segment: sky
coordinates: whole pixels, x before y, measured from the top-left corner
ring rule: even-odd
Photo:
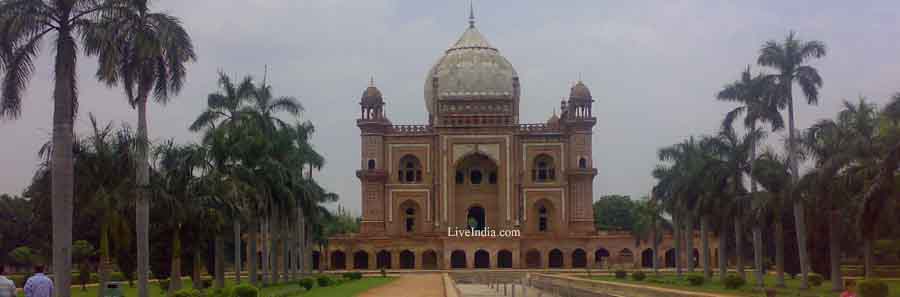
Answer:
[[[781,40],[793,29],[802,40],[820,40],[827,44],[828,56],[812,63],[825,79],[818,106],[797,103],[797,126],[804,129],[820,118],[833,117],[844,100],[855,100],[861,96],[881,105],[900,88],[900,1],[675,1],[603,1],[475,0],[476,27],[516,67],[522,87],[521,122],[545,122],[579,76],[591,89],[597,121],[593,136],[594,166],[600,170],[594,181],[594,200],[605,194],[647,195],[655,181],[650,172],[657,163],[656,150],[690,136],[714,133],[725,113],[735,105],[714,100],[715,94],[750,64],[754,71],[774,71],[754,65],[761,45],[769,39]],[[239,78],[250,74],[260,80],[268,64],[268,80],[277,96],[296,96],[306,108],[301,118],[315,123],[314,145],[326,158],[326,167],[316,175],[324,186],[340,195],[339,203],[351,211],[360,213],[359,182],[354,172],[359,165],[358,101],[371,76],[385,97],[387,114],[394,124],[426,123],[427,117],[422,90],[427,70],[467,27],[468,1],[370,0],[156,0],[153,7],[181,18],[198,51],[198,61],[188,66],[187,85],[168,105],[150,105],[148,118],[151,141],[196,142],[200,136],[186,129],[205,107],[207,94],[215,91],[218,70]],[[36,151],[51,137],[52,46],[44,45],[26,94],[21,119],[0,121],[0,193],[19,194],[26,187],[39,162]],[[136,126],[137,113],[127,103],[122,90],[108,87],[95,81],[96,59],[82,56],[78,62],[80,103],[75,132],[87,133],[89,112],[101,120]],[[785,136],[778,133],[768,136],[772,144]]]

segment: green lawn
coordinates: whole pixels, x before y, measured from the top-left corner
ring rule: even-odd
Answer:
[[[751,283],[755,280],[752,276],[748,280],[748,284],[741,288],[736,290],[727,289],[718,281],[718,277],[714,276],[712,280],[708,280],[701,286],[690,286],[688,282],[682,277],[664,274],[659,277],[652,276],[652,273],[647,273],[647,278],[642,281],[636,281],[630,278],[631,274],[627,279],[618,279],[613,276],[593,276],[592,279],[660,287],[714,293],[742,296],[764,296],[764,293],[756,291]],[[830,281],[824,281],[821,286],[815,287],[808,290],[799,290],[800,280],[787,278],[786,281],[787,288],[776,288],[777,292],[777,296],[817,296],[828,297],[839,296],[839,293],[831,292]],[[900,296],[900,280],[891,280],[887,282],[890,288],[890,292],[889,296]],[[775,281],[775,277],[771,275],[767,275],[765,281],[766,287],[774,287]]]
[[[354,281],[347,281],[332,287],[314,287],[310,292],[303,292],[295,296],[312,297],[322,297],[326,296],[345,297],[350,297],[374,287],[387,283],[395,279],[391,277],[367,277],[360,280]],[[295,282],[291,283],[269,286],[262,288],[259,297],[268,297],[281,293],[299,291],[303,289]],[[97,297],[97,287],[88,287],[84,290],[73,287],[72,292],[72,297]],[[149,283],[150,296],[165,296],[164,292],[157,283]],[[124,297],[137,297],[137,287],[131,287],[126,284],[124,288]],[[189,279],[183,280],[183,288],[191,288],[192,283]],[[231,286],[234,284],[233,280],[226,280],[226,286]],[[20,292],[17,297],[24,297],[24,294]]]

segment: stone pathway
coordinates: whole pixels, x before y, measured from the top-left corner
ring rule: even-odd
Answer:
[[[515,294],[512,291],[512,286],[508,284],[506,294],[505,296],[502,285],[497,289],[489,287],[488,285],[480,284],[457,284],[461,294],[461,297],[504,297],[502,296],[511,297],[513,296],[518,297],[539,297],[537,296],[547,297],[556,296],[546,293],[540,294],[540,290],[530,287],[525,290],[527,296],[523,296],[523,292],[522,287],[517,285]]]
[[[444,297],[444,291],[442,275],[438,273],[424,273],[422,274],[404,274],[397,279],[389,283],[369,290],[358,295],[358,297]]]

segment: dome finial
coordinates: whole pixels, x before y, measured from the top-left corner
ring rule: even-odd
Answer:
[[[470,0],[470,7],[469,22],[470,28],[474,28],[475,21],[474,12],[473,0]]]
[[[374,80],[374,76],[370,76],[369,85],[370,87],[374,87],[375,85]]]

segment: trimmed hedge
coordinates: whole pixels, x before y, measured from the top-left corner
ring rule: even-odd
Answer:
[[[249,285],[243,284],[245,285],[240,285],[233,287],[232,292],[232,296],[235,297],[258,297],[259,291],[255,286]]]
[[[350,280],[357,280],[362,278],[363,276],[361,272],[347,272],[342,274],[343,278]]]
[[[317,277],[317,285],[320,287],[328,287],[333,285],[336,283],[335,279],[329,276],[324,275]]]
[[[705,281],[705,278],[701,275],[691,274],[693,275],[688,275],[687,274],[686,279],[691,286],[702,286]]]
[[[176,291],[173,295],[173,297],[204,297],[204,296],[201,291],[196,290],[192,289],[184,289]]]
[[[615,277],[618,279],[623,279],[627,278],[627,272],[624,270],[619,269],[621,270],[615,270]]]
[[[859,294],[860,297],[887,297],[889,293],[889,289],[887,284],[881,280],[875,279],[861,280],[857,285]]]
[[[298,284],[302,287],[308,291],[312,289],[314,285],[315,281],[314,279],[310,278],[306,277],[308,278],[303,278],[298,281]]]
[[[724,282],[723,283],[726,289],[738,289],[746,284],[746,280],[743,278],[737,275],[733,274],[729,274],[724,278]]]
[[[646,274],[644,272],[640,271],[635,271],[637,272],[633,272],[631,276],[633,280],[638,281],[642,281],[646,278]]]

